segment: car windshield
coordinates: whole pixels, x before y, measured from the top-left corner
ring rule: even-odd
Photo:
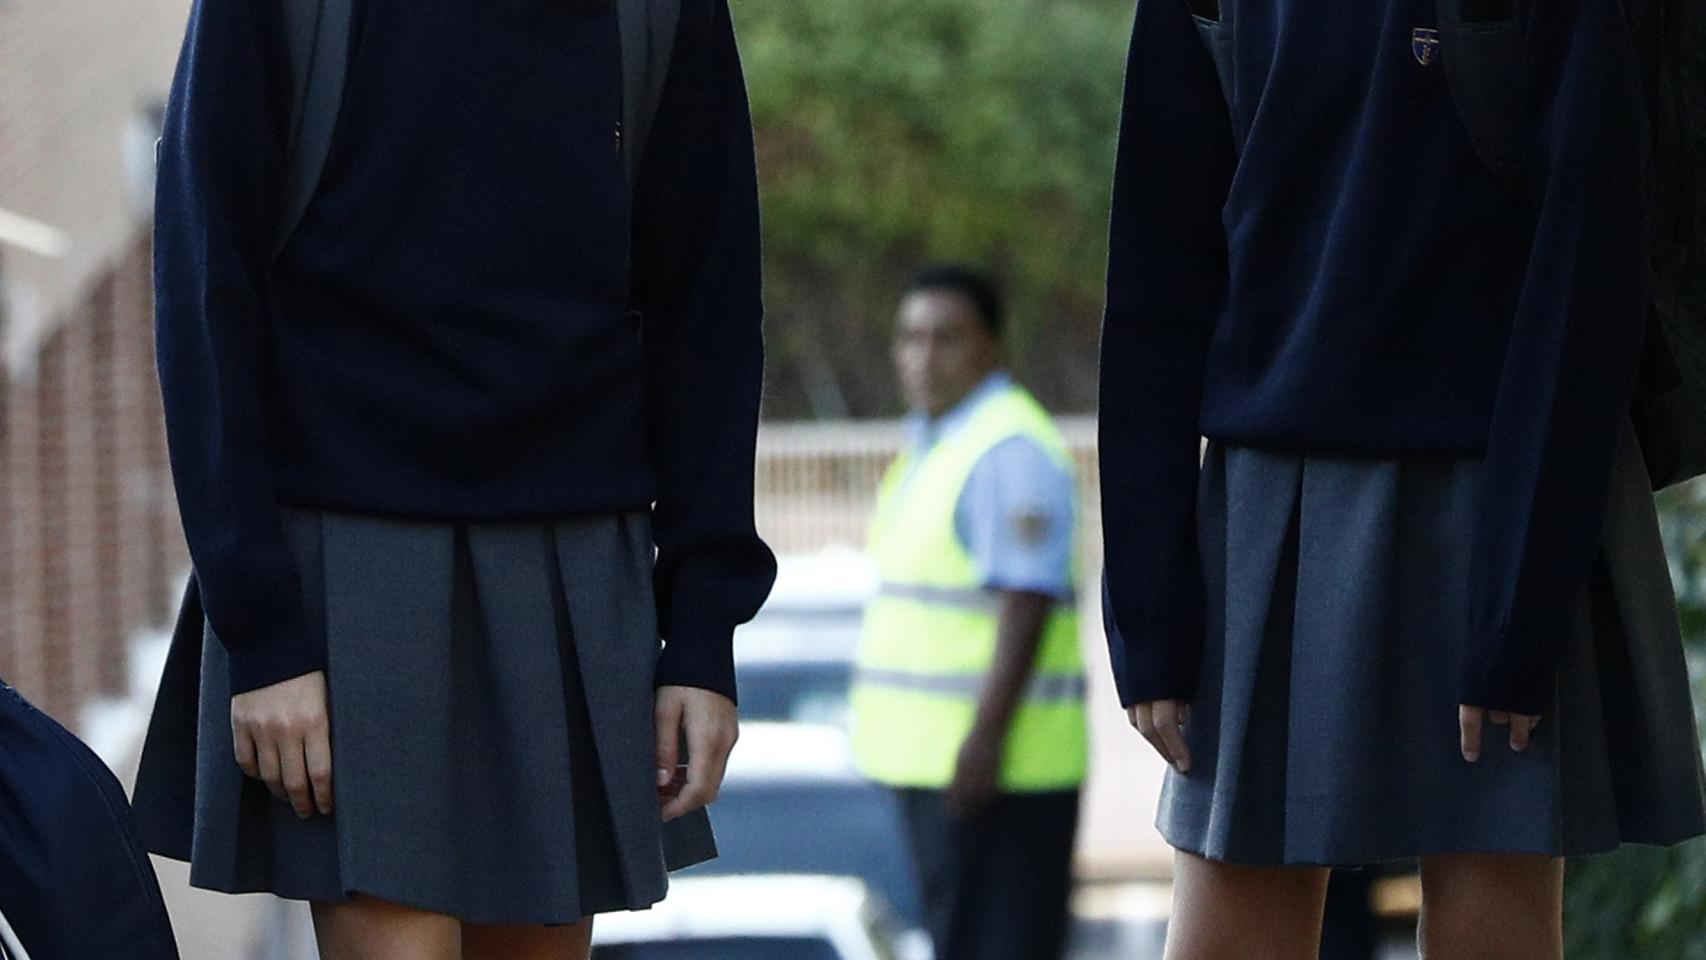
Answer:
[[[731,937],[688,939],[663,942],[596,945],[591,952],[591,960],[842,960],[841,955],[829,941],[819,938],[794,937],[790,938]]]

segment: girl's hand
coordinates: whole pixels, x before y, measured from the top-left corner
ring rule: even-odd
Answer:
[[[333,811],[333,787],[325,672],[318,671],[232,697],[231,718],[236,761],[247,776],[263,781],[274,796],[291,804],[299,818],[308,819],[316,810],[329,816]]]
[[[657,689],[655,705],[657,783],[664,821],[674,820],[714,801],[720,791],[729,755],[738,737],[738,717],[736,705],[726,697],[703,689],[679,686],[664,686]],[[688,751],[685,781],[678,777],[681,744],[684,738]]]
[[[1191,765],[1190,751],[1182,734],[1189,721],[1190,705],[1179,700],[1159,700],[1133,706],[1127,711],[1130,722],[1161,756],[1180,773],[1188,773]]]
[[[1483,708],[1463,704],[1459,709],[1461,751],[1465,760],[1472,763],[1480,759],[1484,721],[1489,715],[1494,724],[1510,727],[1510,745],[1512,750],[1519,752],[1526,750],[1530,741],[1530,735],[1540,722],[1541,716],[1516,714],[1502,711],[1488,711]]]

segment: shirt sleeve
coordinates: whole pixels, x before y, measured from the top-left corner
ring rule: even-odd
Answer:
[[[973,558],[986,589],[1022,591],[1069,598],[1073,590],[1073,550],[1075,529],[1074,484],[1071,474],[1028,437],[1011,437],[991,449],[976,464],[956,508],[956,530]]]
[[[324,644],[307,630],[299,577],[291,556],[273,486],[264,385],[269,374],[267,278],[274,204],[284,162],[289,96],[278,7],[268,0],[196,0],[169,99],[159,151],[155,232],[155,297],[157,356],[173,476],[182,520],[207,619],[230,655],[231,691],[241,693],[325,667]]]
[[[655,578],[664,650],[657,669],[657,683],[690,685],[735,696],[732,639],[735,627],[755,615],[775,580],[775,558],[756,533],[753,507],[755,445],[763,371],[760,242],[755,158],[749,109],[727,0],[685,2],[674,61],[636,182],[633,305],[643,315],[650,445],[658,486],[653,517],[657,556]]]
[[[1128,61],[1113,194],[1107,295],[1100,368],[1100,463],[1110,621],[1118,626],[1108,634],[1121,689],[1130,702],[1191,697],[1196,680],[1206,604],[1194,527],[1200,444],[1199,421],[1208,346],[1227,283],[1227,247],[1222,217],[1235,161],[1231,122],[1215,69],[1183,0],[1139,0]]]
[[[1477,535],[1471,560],[1471,618],[1460,695],[1467,704],[1531,714],[1549,711],[1556,644],[1575,608],[1564,600],[1583,590],[1601,539],[1614,453],[1630,411],[1648,312],[1650,146],[1635,50],[1617,0],[1562,0],[1521,5],[1534,64],[1535,132],[1529,179],[1536,225],[1490,429]]]

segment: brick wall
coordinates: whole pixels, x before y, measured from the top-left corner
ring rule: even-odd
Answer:
[[[48,225],[64,236],[64,248],[53,255],[0,242],[0,542],[0,676],[62,720],[75,725],[77,709],[95,695],[119,693],[126,680],[126,639],[140,628],[161,625],[170,617],[170,582],[184,562],[168,485],[152,360],[146,232],[151,113],[164,98],[191,0],[0,0],[0,209]]]
[[[125,692],[128,642],[137,629],[169,623],[177,576],[186,564],[170,484],[153,362],[147,244],[138,236],[119,259],[92,278],[80,301],[60,316],[36,355],[34,370],[22,375],[0,371],[0,569],[0,676],[61,721],[75,725],[77,708],[95,697]]]

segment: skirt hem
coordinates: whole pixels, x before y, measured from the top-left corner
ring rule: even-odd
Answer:
[[[667,883],[661,889],[614,904],[598,904],[578,912],[547,909],[503,910],[450,903],[432,895],[380,890],[377,886],[359,885],[331,897],[320,891],[303,890],[276,883],[222,883],[191,878],[189,886],[195,889],[231,895],[269,895],[288,901],[310,903],[341,903],[362,896],[409,908],[452,917],[462,922],[486,925],[568,925],[602,914],[647,910],[664,900],[667,892]],[[158,851],[149,852],[175,861],[189,863],[187,858]]]
[[[1333,856],[1287,856],[1280,858],[1224,849],[1209,852],[1211,847],[1224,845],[1185,841],[1178,836],[1178,831],[1157,823],[1157,828],[1164,841],[1172,848],[1213,862],[1253,867],[1354,869],[1387,863],[1408,861],[1431,857],[1465,855],[1539,856],[1568,859],[1608,855],[1629,847],[1666,848],[1706,836],[1706,824],[1665,830],[1624,830],[1616,841],[1596,842],[1583,841],[1542,849],[1530,845],[1470,842],[1423,844],[1410,848],[1374,848],[1359,855]]]

